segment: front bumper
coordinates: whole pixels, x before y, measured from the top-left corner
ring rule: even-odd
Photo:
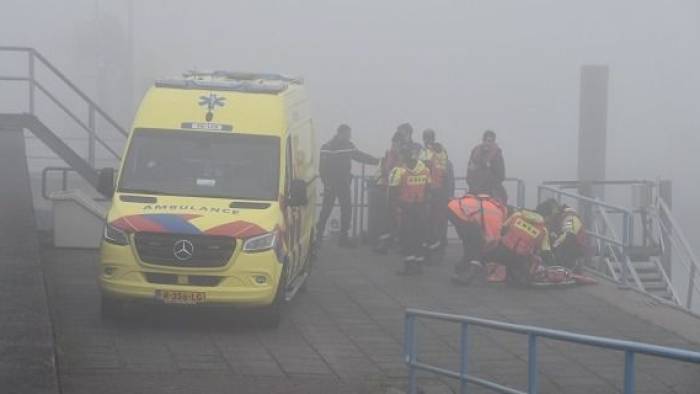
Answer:
[[[102,294],[107,297],[125,300],[150,301],[160,302],[156,297],[157,290],[164,290],[206,293],[204,304],[242,306],[265,306],[273,303],[281,274],[282,265],[278,260],[274,251],[255,253],[243,253],[236,251],[226,266],[218,268],[183,268],[147,265],[139,260],[132,246],[119,246],[103,242],[101,253],[99,283]],[[177,283],[155,283],[149,279],[153,274],[175,278]],[[204,286],[192,284],[194,277],[216,278],[217,283]]]

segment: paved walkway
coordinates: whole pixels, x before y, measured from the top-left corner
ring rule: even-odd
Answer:
[[[659,325],[651,323],[643,310],[657,308],[638,295],[626,293],[606,284],[587,288],[535,290],[519,290],[490,285],[461,288],[449,284],[450,263],[429,267],[421,278],[396,277],[396,258],[377,257],[361,249],[350,251],[338,249],[329,244],[322,251],[311,278],[308,289],[293,301],[279,330],[262,331],[247,323],[248,315],[226,311],[152,308],[135,309],[129,321],[111,325],[100,321],[96,274],[96,252],[46,250],[43,263],[49,280],[50,302],[56,329],[59,369],[63,394],[92,393],[336,393],[386,393],[391,387],[404,388],[406,371],[401,356],[404,307],[411,306],[587,333],[700,350],[698,345]],[[623,354],[544,340],[540,353],[542,393],[611,393],[620,392]],[[526,388],[527,339],[519,336],[474,329],[472,363],[474,374],[522,389]],[[642,357],[638,359],[638,393],[697,393],[700,386],[700,366]],[[455,369],[458,365],[458,327],[440,323],[430,323],[419,326],[419,351],[424,360]],[[428,393],[449,393],[455,383],[425,374],[420,381]],[[685,314],[662,306],[669,319],[689,319]],[[631,298],[632,308],[621,308],[607,300]]]
[[[26,164],[24,135],[21,131],[0,129],[0,393],[56,393],[58,388],[54,363],[54,350],[51,325],[49,317],[38,243],[34,226],[34,218],[28,172]]]

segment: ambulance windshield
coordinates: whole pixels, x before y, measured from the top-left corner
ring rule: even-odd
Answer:
[[[136,129],[126,156],[118,191],[123,192],[180,196],[237,199],[276,200],[278,196],[280,141],[278,137],[243,134],[181,131],[169,131],[149,129]]]

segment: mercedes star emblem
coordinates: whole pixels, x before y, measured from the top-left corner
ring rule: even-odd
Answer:
[[[193,257],[194,250],[194,246],[192,242],[186,239],[182,239],[175,242],[173,248],[173,254],[176,259],[180,261],[187,261]]]

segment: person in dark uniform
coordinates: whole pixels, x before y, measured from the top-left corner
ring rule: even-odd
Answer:
[[[322,207],[316,229],[316,233],[318,244],[323,238],[326,224],[337,198],[339,202],[341,211],[339,246],[344,247],[355,247],[354,242],[348,238],[351,215],[351,201],[352,161],[373,165],[380,163],[378,159],[357,149],[351,140],[351,128],[345,124],[341,124],[337,129],[336,135],[328,142],[322,146],[320,153],[319,173],[324,187]]]
[[[503,184],[505,177],[505,166],[503,156],[501,149],[496,142],[496,133],[491,130],[486,130],[483,135],[481,144],[477,145],[471,152],[467,168],[467,174],[466,178],[470,195],[487,194],[497,198],[503,205],[507,204],[507,194]]]

